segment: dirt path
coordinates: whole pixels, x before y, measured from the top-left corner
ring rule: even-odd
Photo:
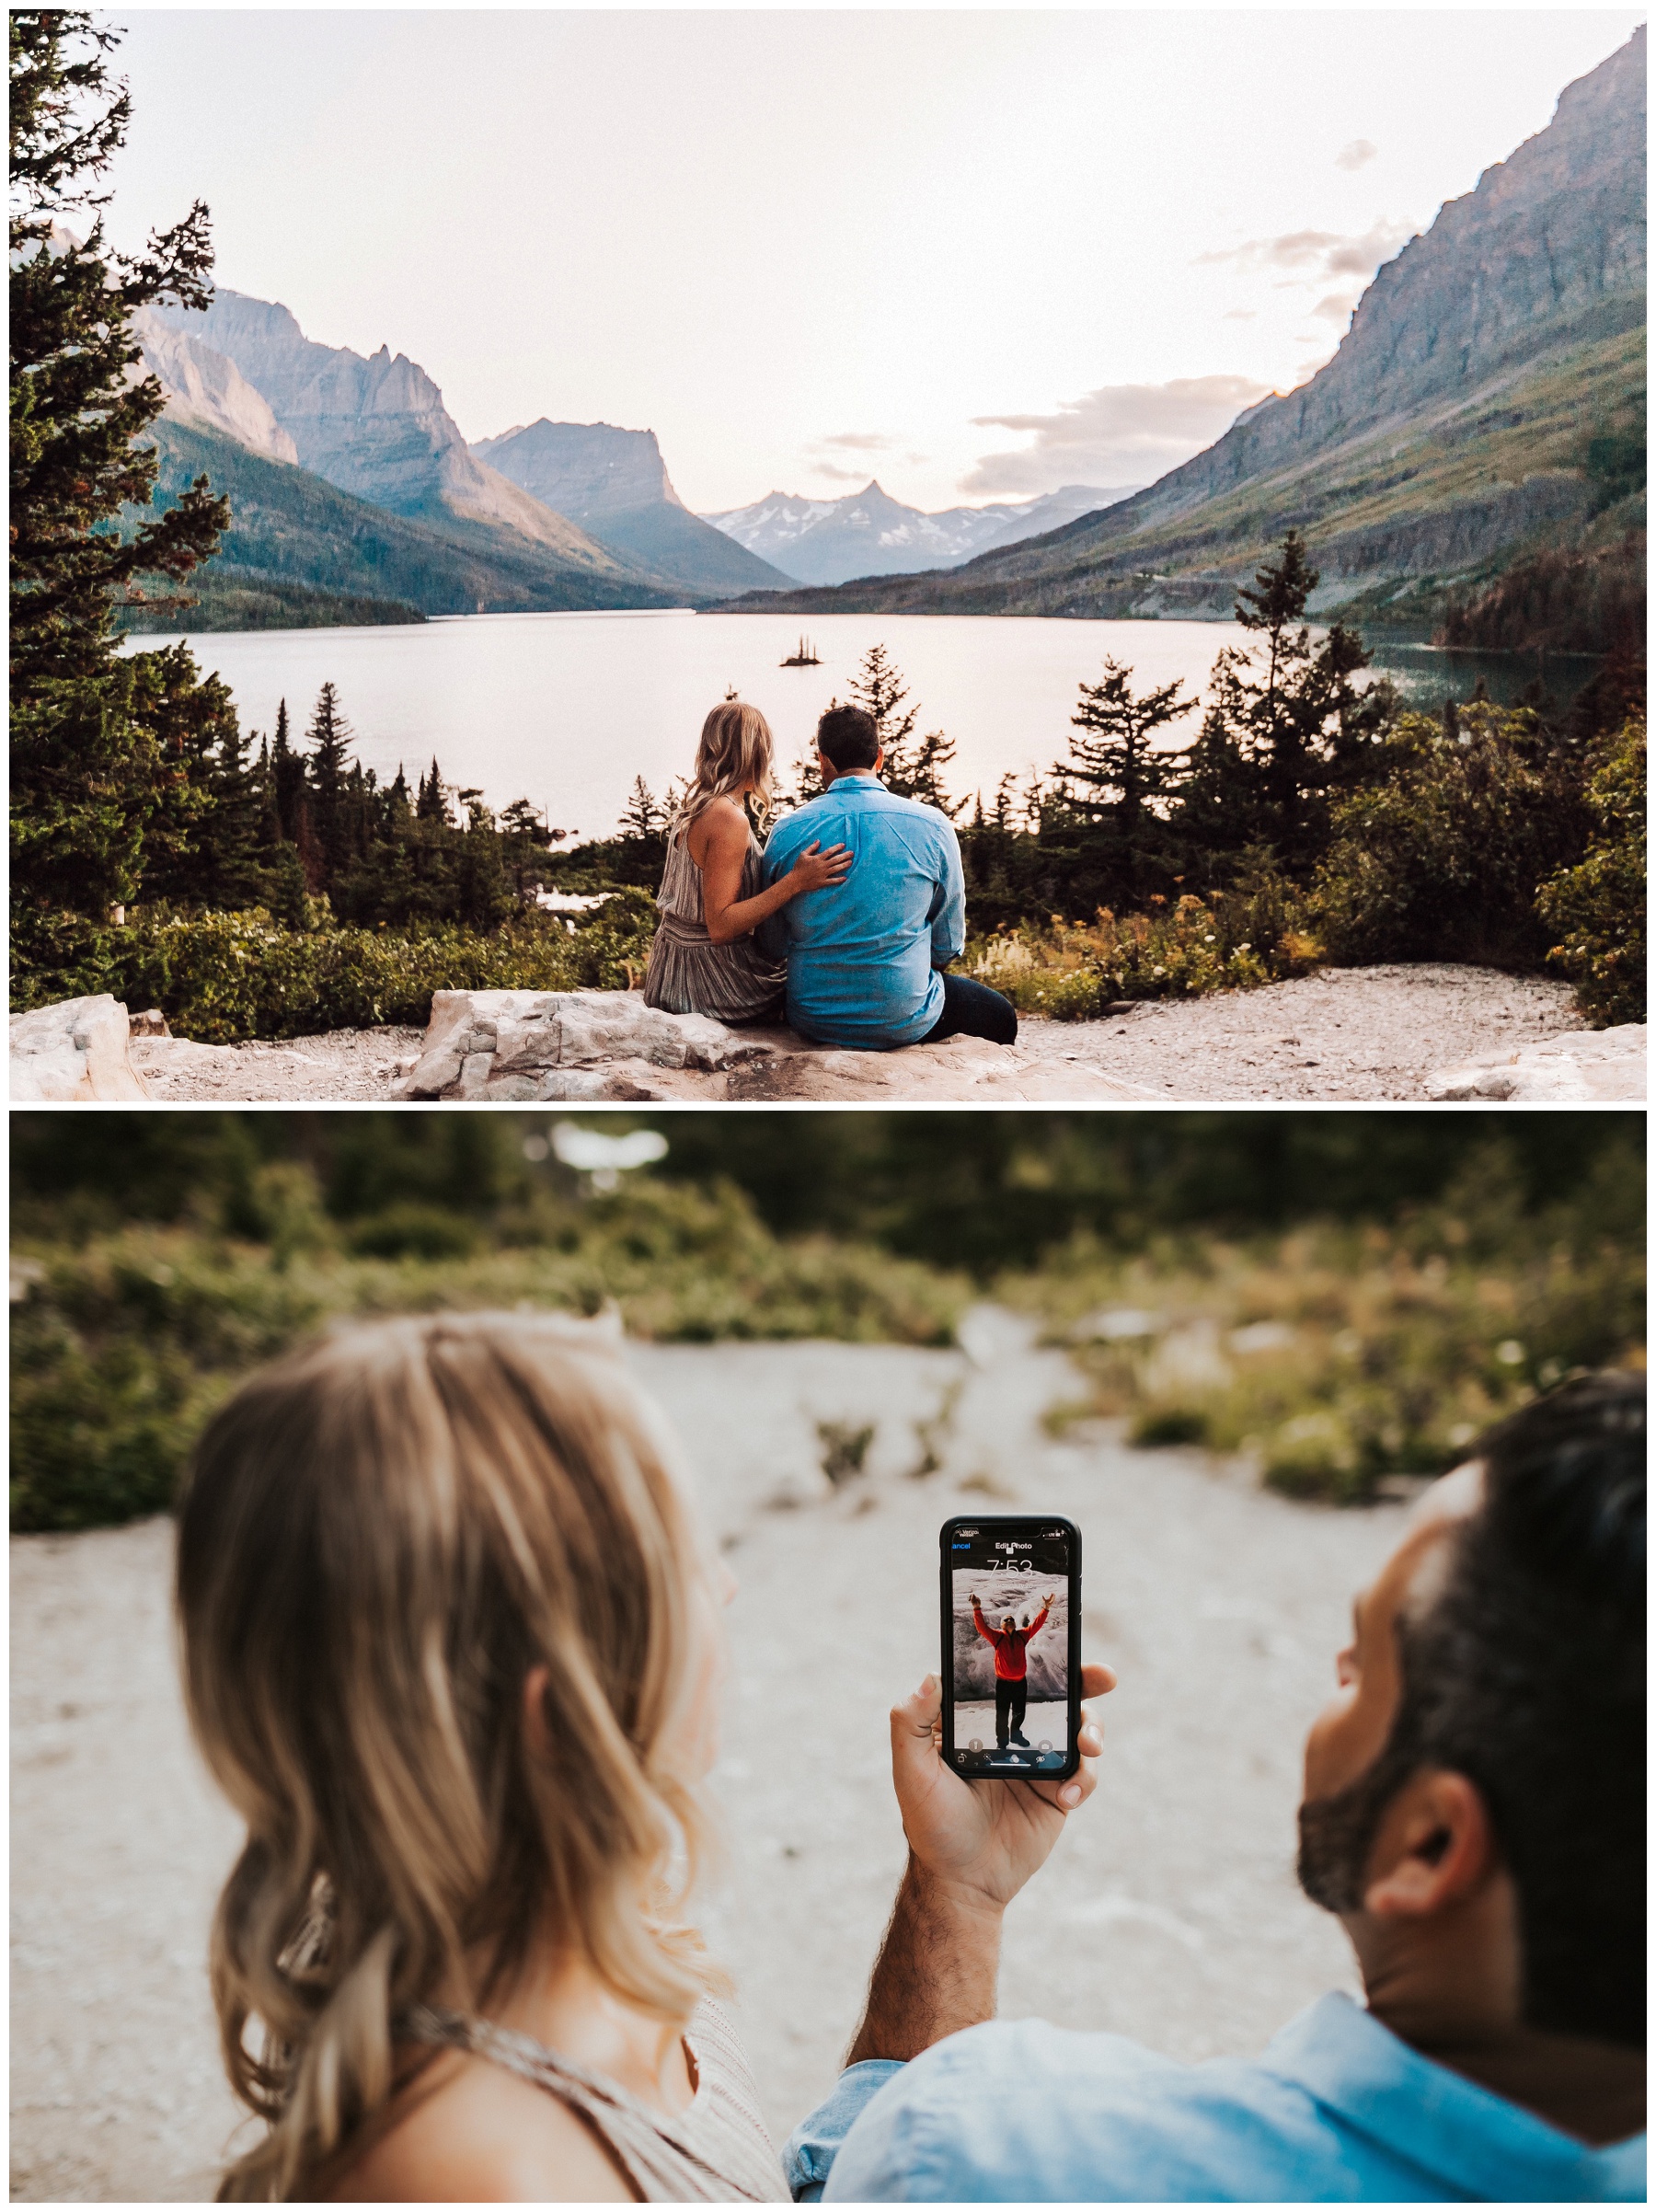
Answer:
[[[1548,979],[1517,978],[1489,970],[1443,964],[1340,969],[1253,991],[1219,994],[1190,1001],[1146,1003],[1127,1018],[1077,1025],[1029,1022],[1020,1026],[1020,1041],[1036,1057],[1071,1056],[1130,1085],[1161,1087],[1171,1100],[1420,1100],[1432,1076],[1468,1061],[1502,1059],[1558,1031],[1581,1028],[1570,986]]]
[[[887,1706],[936,1664],[936,1528],[948,1512],[1026,1502],[1070,1514],[1085,1529],[1087,1644],[1119,1665],[1101,1791],[1009,1918],[1003,2010],[1127,2032],[1184,2058],[1258,2047],[1294,2010],[1351,1975],[1339,1930],[1300,1897],[1291,1874],[1300,1737],[1328,1688],[1351,1592],[1389,1548],[1398,1509],[1344,1515],[1287,1504],[1186,1455],[1133,1453],[1103,1433],[1048,1439],[1040,1414],[1077,1391],[1074,1372],[1009,1316],[983,1308],[968,1318],[961,1354],[827,1344],[637,1348],[637,1365],[693,1447],[706,1511],[736,1573],[731,1704],[716,1785],[729,1821],[730,1856],[706,1921],[742,1989],[742,2021],[777,2137],[829,2087],[853,2026],[903,1849],[887,1773]],[[12,2147],[14,2195],[21,2199],[175,2199],[201,2195],[236,2118],[219,2070],[203,1973],[207,1924],[236,1835],[190,1750],[173,1674],[167,1607],[170,1526],[157,1521],[75,1538],[17,1538],[12,1545]],[[874,1427],[865,1476],[830,1492],[818,1423]]]
[[[1331,971],[1298,981],[1181,1002],[1147,1002],[1130,1017],[1069,1025],[1029,1018],[1021,1022],[1018,1047],[1043,1068],[1093,1071],[1169,1102],[1184,1100],[1420,1100],[1432,1076],[1467,1061],[1504,1059],[1524,1046],[1581,1025],[1567,985],[1457,965],[1420,965]],[[170,1100],[390,1100],[399,1070],[420,1047],[420,1031],[385,1028],[198,1052],[139,1043],[132,1052],[154,1099]]]

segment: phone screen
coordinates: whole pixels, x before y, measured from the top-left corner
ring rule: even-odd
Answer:
[[[1075,1525],[1059,1517],[990,1516],[950,1520],[941,1530],[943,1627],[944,1757],[963,1777],[1063,1776],[1075,1770],[1079,1698],[1080,1538]]]

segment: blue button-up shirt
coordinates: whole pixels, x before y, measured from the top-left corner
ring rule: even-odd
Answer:
[[[870,772],[838,776],[826,792],[783,818],[772,834],[762,858],[762,882],[766,887],[784,876],[809,844],[845,845],[853,858],[843,882],[795,897],[754,934],[770,959],[786,959],[788,1020],[800,1033],[819,1042],[849,1048],[891,1049],[919,1042],[943,1013],[944,996],[939,968],[959,956],[964,946],[964,886],[958,840],[949,820],[935,808],[890,793]]]
[[[878,2060],[848,2068],[827,2103],[802,2124],[787,2149],[793,2195],[801,2201],[1463,2201],[1578,2202],[1642,2200],[1645,2195],[1645,2137],[1596,2149],[1416,2052],[1345,1996],[1331,1994],[1295,2018],[1256,2061],[1176,2062],[1120,2035],[1059,2030],[1041,2022],[994,2022],[949,2037],[907,2066]]]

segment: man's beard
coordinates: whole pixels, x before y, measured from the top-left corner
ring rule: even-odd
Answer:
[[[1340,1791],[1302,1803],[1298,1816],[1300,1839],[1296,1872],[1302,1889],[1313,1902],[1336,1915],[1352,1913],[1361,1908],[1366,1883],[1366,1872],[1379,1825],[1388,1805],[1420,1762],[1412,1729],[1403,1726],[1404,1714],[1397,1714],[1389,1739],[1368,1767]]]

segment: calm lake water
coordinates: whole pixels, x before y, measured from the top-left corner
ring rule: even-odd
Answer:
[[[845,687],[868,646],[884,641],[922,711],[922,730],[943,729],[957,745],[950,780],[955,792],[992,794],[1002,775],[1046,771],[1064,755],[1079,683],[1097,680],[1106,654],[1133,667],[1138,689],[1179,678],[1201,694],[1220,647],[1247,637],[1236,625],[1195,622],[856,616],[826,616],[809,627],[821,666],[782,669],[800,633],[798,618],[643,612],[483,616],[410,626],[201,634],[188,639],[201,668],[220,673],[236,699],[244,730],[270,732],[283,697],[300,739],[323,681],[335,682],[362,763],[388,780],[402,764],[411,782],[435,755],[448,784],[478,787],[496,808],[524,795],[564,831],[586,836],[609,831],[638,774],[658,793],[690,766],[702,719],[731,685],[767,715],[785,765],[803,755],[821,712]],[[1494,697],[1513,697],[1533,672],[1508,656],[1456,654],[1391,645],[1382,654],[1392,678],[1424,703],[1467,693],[1481,672]],[[1549,661],[1548,680],[1567,697],[1585,676]],[[1169,733],[1176,743],[1195,735],[1194,715]]]

